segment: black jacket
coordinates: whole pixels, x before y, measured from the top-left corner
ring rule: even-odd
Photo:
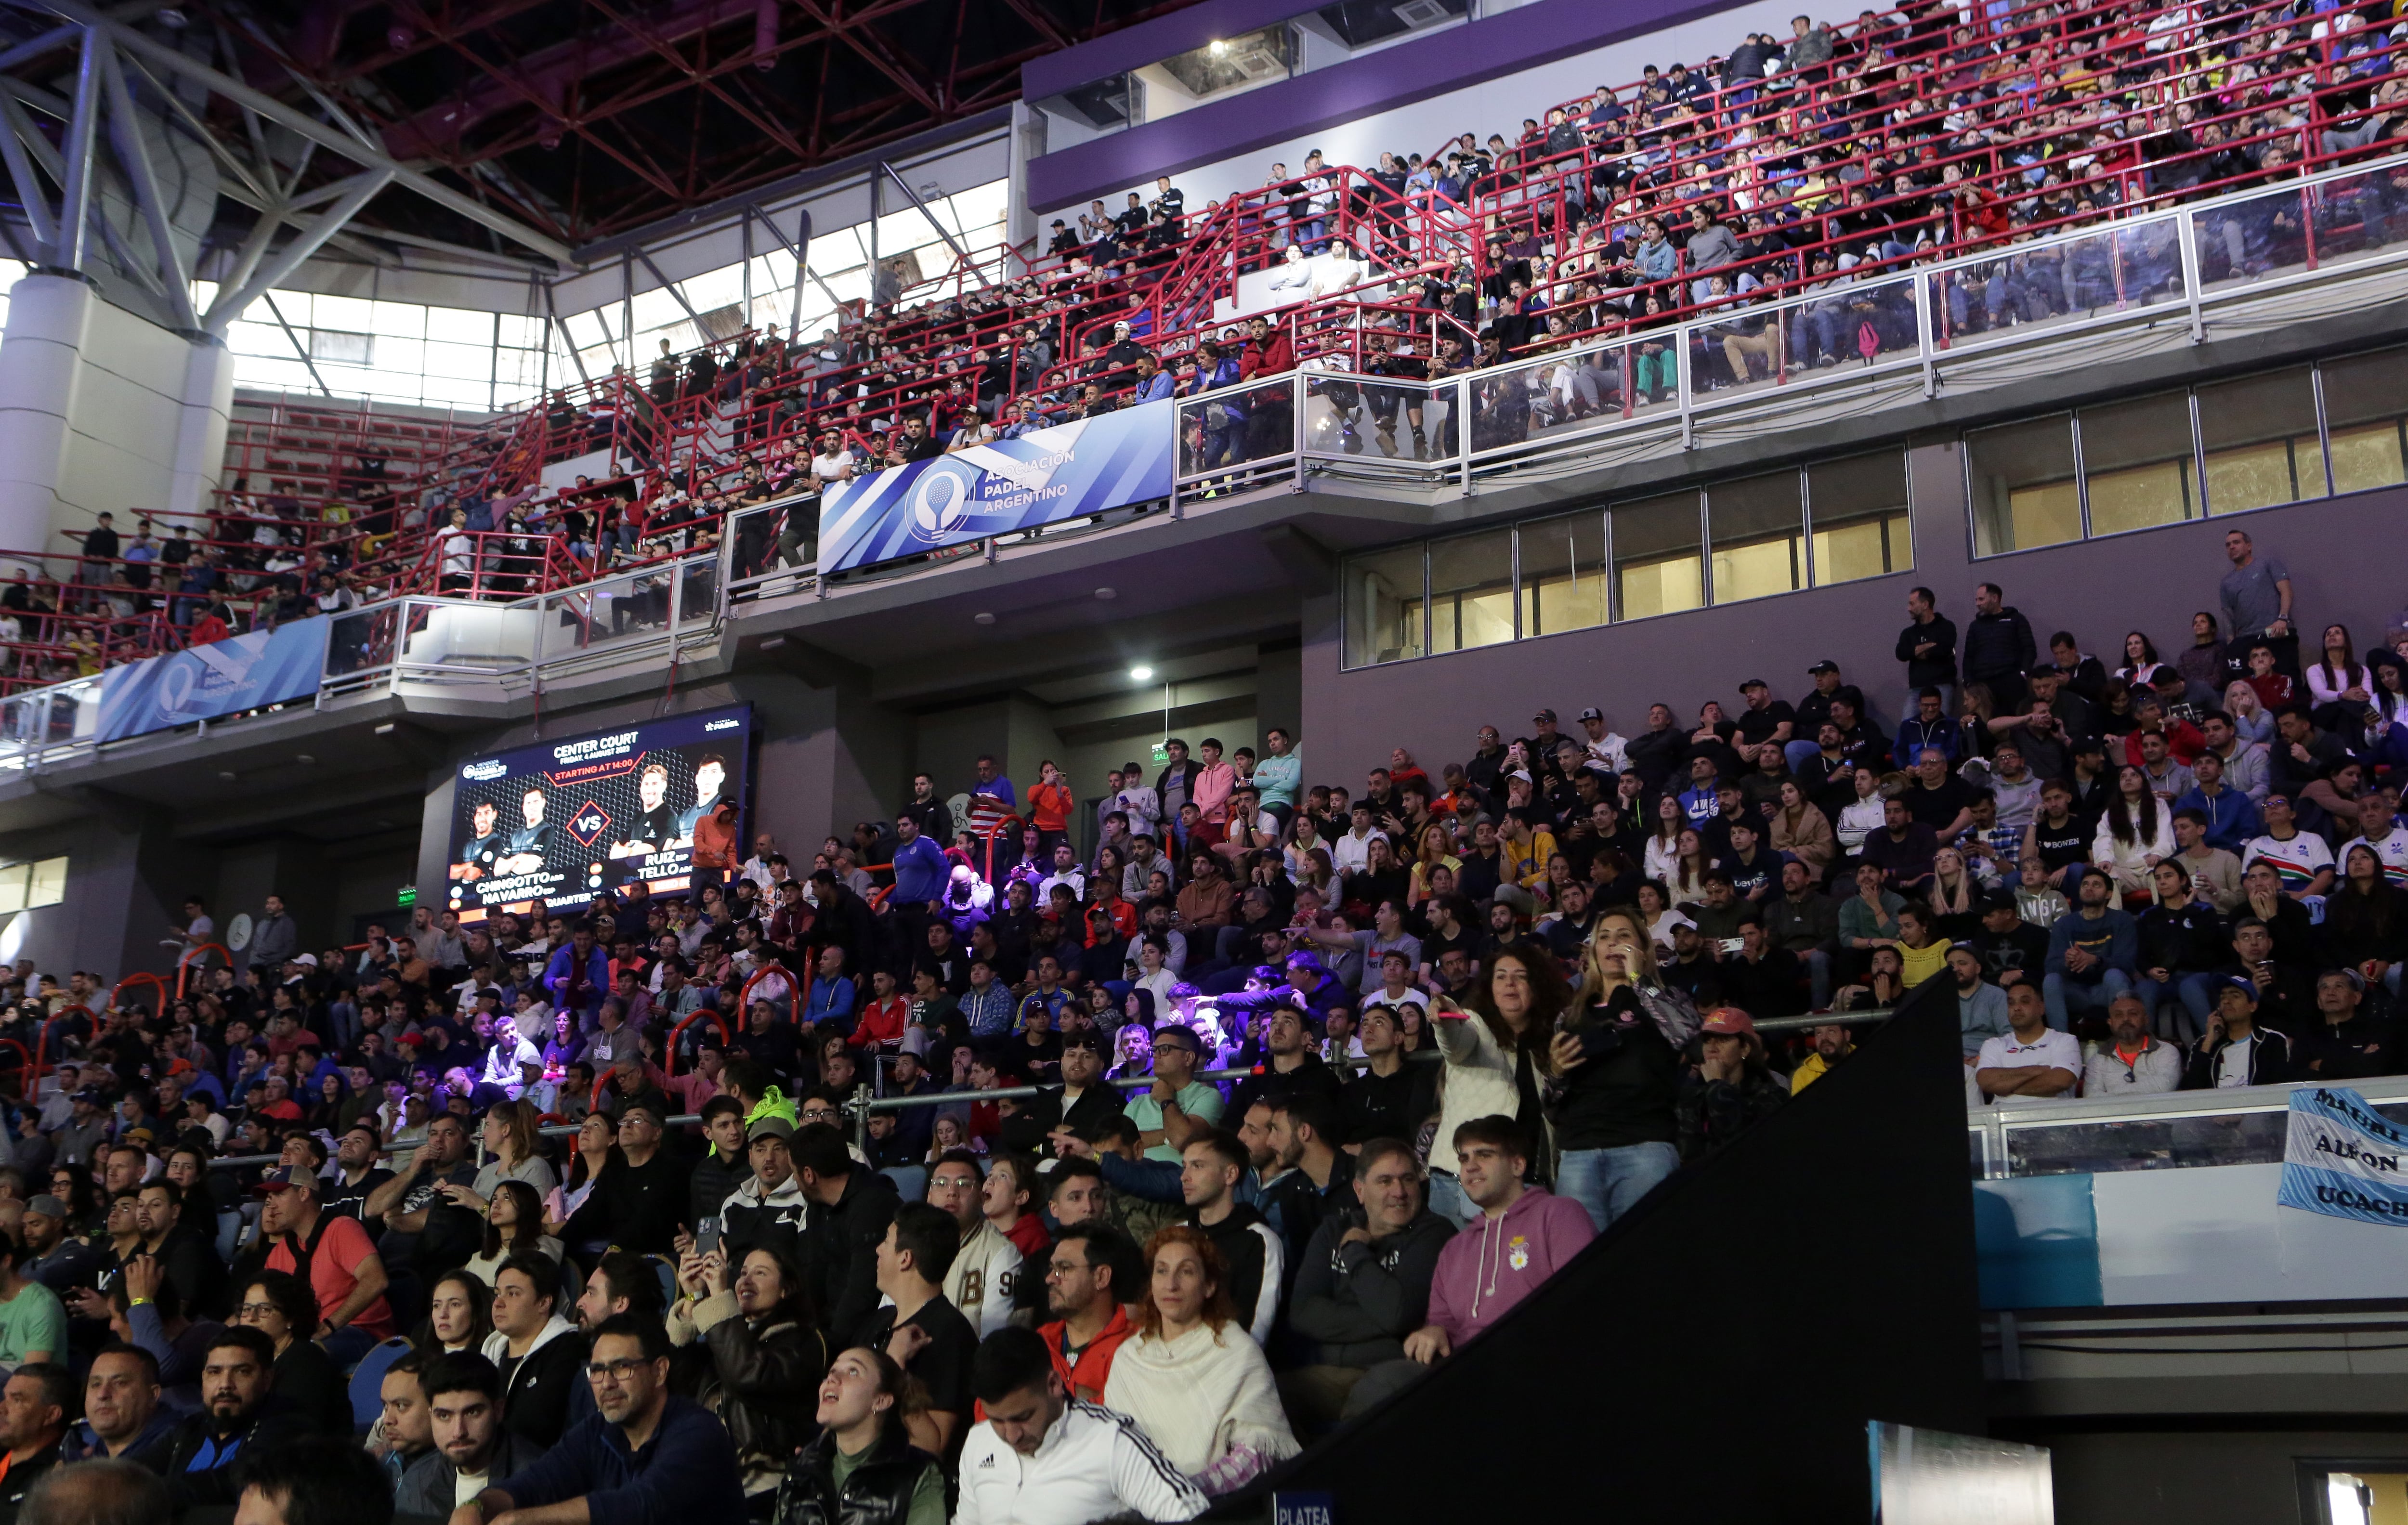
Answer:
[[[1203,1225],[1191,1215],[1186,1221],[1198,1228],[1214,1243],[1229,1271],[1228,1291],[1240,1321],[1253,1332],[1266,1297],[1275,1302],[1279,1289],[1266,1286],[1266,1273],[1269,1266],[1269,1247],[1278,1240],[1264,1215],[1252,1206],[1239,1203],[1218,1224]]]
[[[900,1204],[896,1189],[889,1177],[858,1166],[848,1174],[839,1202],[831,1206],[812,1205],[803,1242],[806,1275],[811,1285],[824,1325],[841,1348],[861,1342],[877,1320],[881,1296],[876,1284],[876,1252]]]
[[[42,1478],[62,1463],[60,1445],[56,1441],[34,1457],[10,1463],[5,1477],[0,1477],[0,1522],[13,1522],[27,1495]]]
[[[316,1437],[318,1431],[312,1422],[273,1395],[230,1428],[221,1429],[207,1411],[188,1417],[176,1430],[168,1447],[165,1475],[179,1511],[194,1507],[234,1506],[239,1500],[236,1463],[244,1456],[289,1441]],[[349,1407],[346,1400],[342,1416],[348,1430]]]
[[[1910,622],[1901,634],[1896,647],[1896,659],[1906,664],[1906,681],[1910,691],[1928,686],[1953,685],[1956,680],[1956,653],[1957,631],[1952,620],[1936,614],[1928,625]],[[1937,648],[1933,655],[1924,658],[1915,657],[1915,647],[1928,642]]]
[[[747,1476],[781,1472],[805,1440],[816,1433],[817,1390],[830,1364],[826,1341],[815,1327],[793,1321],[769,1324],[757,1330],[734,1306],[733,1294],[721,1294],[696,1305],[693,1313],[712,1362],[697,1398],[725,1424]]]
[[[836,1441],[832,1432],[823,1432],[789,1464],[773,1516],[776,1525],[905,1525],[914,1497],[927,1473],[939,1468],[938,1460],[910,1445],[900,1422],[891,1423],[868,1455],[854,1464],[839,1495],[832,1478]]]
[[[2393,1073],[2395,1042],[2389,1022],[2361,1013],[2339,1027],[2321,1019],[2300,1033],[2292,1045],[2293,1066],[2289,1078],[2328,1082],[2381,1076]]]
[[[2293,1052],[2290,1041],[2279,1031],[2253,1023],[2253,1034],[2257,1040],[2250,1053],[2247,1084],[2258,1085],[2278,1083],[2294,1077]],[[2188,1090],[2214,1089],[2217,1084],[2215,1059],[2229,1044],[2220,1037],[2204,1047],[2192,1047],[2180,1089]]]
[[[605,1167],[587,1201],[570,1219],[562,1236],[569,1246],[600,1241],[640,1254],[669,1254],[687,1210],[692,1163],[674,1153],[666,1141],[642,1166],[614,1163]]]
[[[1985,681],[2005,677],[2021,677],[2036,664],[2037,649],[2030,624],[2018,609],[2009,606],[1994,614],[1974,616],[1964,634],[1962,669],[1967,681]]]
[[[1305,1247],[1297,1271],[1289,1310],[1289,1328],[1298,1338],[1318,1343],[1312,1363],[1367,1368],[1381,1361],[1402,1359],[1402,1339],[1426,1323],[1427,1302],[1439,1254],[1455,1232],[1453,1224],[1426,1208],[1401,1233],[1369,1243],[1340,1243],[1360,1214],[1326,1217]]]
[[[1742,1130],[1777,1111],[1787,1101],[1787,1089],[1764,1065],[1751,1062],[1744,1066],[1740,1081],[1706,1080],[1695,1072],[1684,1076],[1678,1099],[1679,1146],[1684,1160],[1697,1160],[1716,1153]]]
[[[453,1510],[458,1471],[440,1449],[431,1449],[408,1463],[396,1487],[393,1512],[397,1516],[447,1519]],[[485,1475],[494,1482],[511,1475],[537,1459],[541,1450],[506,1429],[497,1434]]]

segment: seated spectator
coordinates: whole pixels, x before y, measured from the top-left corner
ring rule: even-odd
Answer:
[[[2047,1005],[2040,991],[2020,984],[2008,992],[2009,1033],[1985,1040],[1977,1060],[1973,1081],[1987,1100],[2003,1103],[2011,1099],[2031,1101],[2071,1095],[2084,1067],[2080,1048],[2071,1034],[2049,1025]]]
[[[2316,1003],[2320,1019],[2297,1035],[2293,1045],[2294,1078],[2331,1082],[2392,1075],[2396,1039],[2389,1021],[2364,1009],[2369,982],[2355,968],[2322,972],[2316,982]]]
[[[503,1425],[528,1444],[538,1448],[553,1445],[570,1423],[577,1368],[583,1358],[574,1326],[559,1313],[559,1267],[541,1254],[521,1253],[503,1262],[494,1280],[493,1328],[480,1352],[497,1368],[503,1381]]]
[[[265,1271],[256,1274],[239,1292],[236,1310],[236,1323],[256,1331],[272,1343],[272,1381],[275,1396],[311,1424],[349,1432],[349,1401],[339,1369],[310,1335],[319,1307],[307,1287],[286,1271]]]
[[[1278,1317],[1280,1296],[1285,1285],[1284,1247],[1281,1237],[1256,1207],[1239,1200],[1239,1189],[1252,1165],[1249,1148],[1237,1135],[1217,1129],[1191,1141],[1182,1154],[1180,1175],[1181,1196],[1190,1211],[1186,1222],[1211,1240],[1219,1256],[1218,1283],[1258,1346],[1268,1339]]]
[[[21,1364],[0,1387],[0,1515],[13,1520],[35,1487],[62,1463],[62,1446],[75,1404],[72,1378],[65,1365],[47,1361]]]
[[[2216,1006],[2207,1029],[2189,1056],[2181,1089],[2197,1090],[2279,1083],[2293,1076],[2293,1048],[2286,1033],[2257,1024],[2258,989],[2252,981],[2234,976],[2218,988]]]
[[[33,1276],[25,1247],[16,1233],[0,1232],[0,1367],[65,1361],[68,1352],[65,1309],[58,1294]],[[61,1221],[46,1212],[29,1210],[25,1219],[40,1217]]]
[[[1067,1393],[1090,1404],[1100,1403],[1116,1351],[1134,1331],[1123,1295],[1140,1286],[1142,1276],[1138,1247],[1124,1233],[1097,1219],[1064,1223],[1048,1256],[1044,1308],[1050,1319],[1037,1329]],[[1086,1204],[1057,1188],[1054,1199],[1055,1217]],[[1099,1174],[1089,1178],[1100,1186]]]
[[[2116,883],[2104,868],[2087,866],[2077,882],[2078,908],[2060,919],[2051,929],[2042,989],[2049,1026],[2068,1032],[2074,1010],[2104,1010],[2117,995],[2133,991],[2139,952],[2137,928],[2131,917],[2113,905]]]
[[[1791,1094],[1784,1079],[1772,1072],[1763,1042],[1747,1012],[1725,1005],[1707,1013],[1699,1027],[1700,1058],[1696,1072],[1684,1075],[1678,1104],[1681,1154],[1684,1160],[1702,1159],[1719,1151],[1748,1128],[1779,1109]]]
[[[2137,995],[2122,995],[2111,1002],[2107,1018],[2112,1042],[2099,1046],[2086,1062],[2083,1076],[2083,1094],[2087,1097],[2149,1094],[2179,1090],[2184,1080],[2185,1063],[2182,1048],[2160,1041],[2151,1033],[2147,1010]]]
[[[564,1247],[560,1240],[541,1233],[542,1214],[541,1199],[535,1188],[523,1180],[506,1180],[496,1183],[485,1208],[486,1229],[483,1246],[465,1268],[481,1280],[491,1282],[503,1261],[518,1254],[541,1254],[557,1262],[563,1259]]]
[[[331,1437],[292,1441],[265,1447],[246,1455],[239,1472],[241,1489],[235,1517],[249,1525],[389,1525],[394,1512],[392,1489],[373,1460],[349,1441]]]
[[[1159,1231],[1147,1247],[1148,1290],[1136,1321],[1139,1331],[1116,1352],[1105,1393],[1105,1408],[1132,1419],[1161,1455],[1207,1496],[1230,1492],[1298,1450],[1261,1348],[1239,1322],[1240,1314],[1227,1294],[1227,1270],[1212,1237],[1200,1228],[1182,1225]],[[1043,1372],[1051,1393],[1062,1390],[1048,1361]]]
[[[738,1458],[725,1428],[698,1404],[668,1392],[669,1344],[664,1328],[654,1320],[619,1314],[595,1329],[586,1372],[598,1411],[575,1424],[533,1463],[488,1487],[451,1515],[452,1525],[485,1525],[505,1514],[577,1502],[592,1525],[632,1525],[675,1518],[730,1520],[745,1517]]]
[[[770,1112],[752,1121],[744,1135],[750,1172],[716,1209],[722,1227],[724,1251],[738,1264],[752,1248],[770,1248],[799,1258],[809,1200],[795,1170],[791,1149],[795,1128],[785,1118]]]
[[[973,1326],[943,1295],[942,1287],[959,1241],[959,1227],[953,1216],[926,1203],[897,1206],[877,1250],[878,1290],[886,1301],[867,1324],[880,1347],[918,1380],[927,1396],[922,1412],[905,1416],[914,1444],[934,1456],[958,1455],[955,1442],[971,1410],[970,1364],[979,1340]]]
[[[1507,1117],[1476,1119],[1456,1128],[1452,1144],[1461,1166],[1463,1190],[1481,1216],[1444,1245],[1434,1274],[1427,1323],[1405,1341],[1405,1355],[1426,1366],[1442,1361],[1456,1347],[1482,1333],[1575,1255],[1597,1233],[1589,1215],[1574,1203],[1526,1183],[1530,1147],[1522,1126]]]
[[[542,1451],[503,1425],[503,1378],[492,1362],[478,1353],[443,1356],[426,1363],[419,1379],[431,1439],[430,1448],[412,1461],[395,1489],[394,1508],[398,1515],[447,1519],[462,1503],[472,1501],[495,1483],[535,1462]]]
[[[368,1431],[367,1451],[380,1461],[389,1481],[397,1487],[408,1466],[434,1447],[420,1375],[430,1358],[417,1348],[406,1351],[388,1368],[380,1383],[380,1414]]]
[[[695,1396],[725,1424],[744,1467],[747,1498],[758,1498],[776,1489],[789,1459],[808,1433],[824,1366],[824,1345],[797,1258],[781,1247],[757,1247],[743,1254],[741,1266],[731,1271],[725,1248],[686,1255],[679,1269],[684,1295],[670,1311],[667,1328],[673,1345],[686,1345],[699,1338],[710,1358],[710,1375],[704,1378]]]
[[[901,1367],[882,1352],[865,1346],[839,1352],[819,1386],[814,1417],[819,1431],[785,1468],[781,1518],[854,1521],[856,1525],[940,1525],[946,1517],[946,1489],[939,1461],[911,1445],[903,1420],[910,1383]]]
[[[417,1348],[430,1358],[452,1353],[478,1353],[491,1332],[492,1293],[487,1281],[465,1269],[443,1274],[429,1290],[427,1317],[412,1339]]]
[[[115,1342],[95,1354],[85,1380],[81,1420],[74,1425],[64,1441],[63,1459],[71,1462],[127,1458],[155,1471],[162,1467],[178,1416],[162,1405],[158,1361],[148,1352],[134,1346]],[[415,1375],[405,1374],[404,1381],[415,1391]]]
[[[274,1339],[258,1328],[246,1326],[223,1330],[208,1347],[202,1374],[202,1409],[179,1422],[169,1443],[164,1470],[179,1510],[195,1507],[233,1507],[239,1500],[235,1470],[237,1461],[284,1441],[306,1438],[317,1432],[317,1421],[272,1392],[277,1354]],[[335,1402],[348,1430],[349,1404],[337,1388]]]
[[[1133,1518],[1154,1521],[1182,1521],[1200,1515],[1208,1505],[1207,1495],[1134,1415],[1073,1396],[1066,1388],[1053,1352],[1041,1336],[1009,1328],[982,1342],[973,1368],[973,1382],[986,1417],[971,1432],[963,1449],[956,1525],[999,1525],[1041,1518],[1078,1520]],[[1209,1404],[1218,1391],[1210,1388],[1195,1396]]]
[[[1303,1251],[1289,1304],[1289,1329],[1312,1346],[1303,1363],[1280,1374],[1278,1388],[1292,1423],[1307,1434],[1316,1434],[1379,1402],[1398,1380],[1410,1380],[1421,1368],[1405,1357],[1403,1341],[1424,1324],[1439,1254],[1455,1228],[1429,1210],[1424,1198],[1421,1169],[1411,1147],[1397,1138],[1366,1140],[1355,1159],[1351,1191],[1363,1212],[1361,1223],[1349,1215],[1325,1217]],[[1373,1376],[1389,1367],[1400,1368],[1383,1381]]]

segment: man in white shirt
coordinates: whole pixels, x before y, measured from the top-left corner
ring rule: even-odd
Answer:
[[[1024,1260],[1021,1250],[987,1219],[982,1203],[982,1176],[975,1157],[967,1150],[951,1150],[930,1170],[925,1201],[950,1214],[962,1230],[962,1242],[943,1283],[944,1294],[983,1337],[1006,1327],[1013,1307],[1015,1289]]]
[[[2395,888],[2408,887],[2408,833],[2399,829],[2390,798],[2381,789],[2370,789],[2358,802],[2360,834],[2343,845],[2335,860],[2345,868],[2351,850],[2362,846],[2374,854],[2386,881]]]
[[[1368,867],[1368,845],[1373,834],[1371,810],[1368,804],[1358,804],[1351,810],[1351,828],[1331,846],[1333,866],[1339,875],[1367,871]]]
[[[1209,1503],[1200,1489],[1163,1455],[1132,1418],[1068,1395],[1044,1340],[1033,1331],[1013,1327],[997,1332],[981,1343],[972,1364],[972,1387],[987,1416],[970,1431],[962,1449],[954,1525],[1087,1525],[1088,1521],[1132,1515],[1154,1522],[1184,1521],[1201,1515]]]
[[[2083,1065],[2079,1044],[2069,1033],[2049,1028],[2042,990],[2028,982],[2020,982],[2008,990],[2010,1033],[1985,1040],[1975,1067],[1975,1084],[1995,1104],[2007,1105],[2014,1101],[2041,1101],[2072,1094]]]
[[[1619,774],[1627,771],[1627,740],[1608,726],[1600,710],[1592,706],[1581,711],[1579,718],[1586,735],[1584,748],[1587,765],[1597,771]]]

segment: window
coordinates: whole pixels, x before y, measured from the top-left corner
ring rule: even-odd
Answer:
[[[1510,641],[1515,636],[1512,529],[1502,529],[1435,542],[1429,549],[1430,627],[1429,650],[1436,654]]]
[[[1424,552],[1420,545],[1364,556],[1350,563],[1345,579],[1344,655],[1347,666],[1358,666],[1420,657],[1424,650]]]
[[[1526,637],[1604,625],[1610,620],[1610,601],[1605,572],[1605,515],[1594,510],[1531,522],[1520,528],[1521,633]]]
[[[2201,387],[2196,392],[2207,510],[2212,514],[2227,514],[2322,497],[2328,492],[2324,459],[2318,434],[2313,374],[2305,366]]]
[[[2403,471],[2403,398],[2408,398],[2408,349],[2393,349],[2335,361],[2322,365],[2323,397],[2331,452],[2333,490],[2338,492],[2358,492],[2408,480],[2408,471]]]
[[[2182,521],[2201,516],[2195,479],[2188,393],[2172,392],[2081,411],[2081,433],[2085,488],[2088,498],[2090,534],[2103,535]]]
[[[312,360],[350,365],[367,366],[374,363],[374,335],[313,328],[308,333],[308,345]]]
[[[1700,607],[1704,604],[1698,492],[1682,492],[1615,506],[1612,511],[1612,553],[1622,619],[1634,620]]]
[[[31,908],[58,904],[64,899],[68,860],[63,856],[36,862],[0,865],[0,915]]]
[[[1969,506],[1972,516],[1975,555],[1985,556],[2076,540],[2082,536],[2080,500],[2069,416],[2057,415],[2039,420],[1969,432],[1966,441]]]
[[[1808,508],[1812,518],[1813,581],[1820,587],[1913,569],[1906,456],[1901,449],[1811,465],[1806,471]]]
[[[1708,490],[1708,520],[1712,536],[1713,601],[1727,604],[1795,591],[1805,586],[1800,475],[1794,469],[1718,484]]]

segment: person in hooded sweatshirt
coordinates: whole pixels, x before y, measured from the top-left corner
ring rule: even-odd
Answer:
[[[1457,1347],[1485,1330],[1585,1247],[1598,1233],[1587,1211],[1576,1203],[1523,1181],[1531,1147],[1520,1125],[1512,1119],[1496,1115],[1459,1124],[1452,1140],[1460,1162],[1460,1182],[1481,1217],[1448,1241],[1439,1256],[1431,1287],[1426,1323],[1404,1341],[1405,1356],[1426,1366],[1443,1360]]]
[[[542,1253],[525,1253],[509,1257],[495,1272],[493,1309],[494,1329],[480,1352],[500,1371],[504,1390],[503,1427],[538,1450],[553,1447],[569,1425],[573,1390],[585,1384],[585,1349],[574,1325],[556,1311],[560,1296],[559,1269]]]

